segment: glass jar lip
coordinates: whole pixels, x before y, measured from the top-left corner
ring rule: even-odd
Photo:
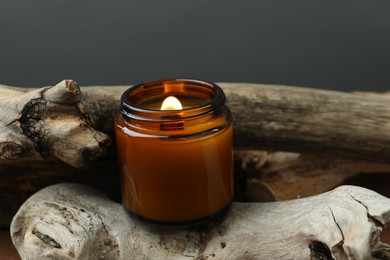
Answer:
[[[196,79],[180,78],[172,78],[168,79],[158,80],[137,84],[131,87],[124,92],[121,97],[121,103],[120,107],[121,113],[127,117],[135,119],[152,120],[159,120],[168,121],[177,118],[184,118],[191,117],[207,113],[225,104],[226,97],[222,89],[218,85],[214,83]],[[180,110],[159,110],[142,107],[132,103],[129,98],[132,92],[135,92],[141,88],[145,88],[145,91],[148,91],[148,88],[153,87],[163,86],[164,83],[181,83],[205,89],[212,91],[213,95],[209,100],[200,105],[184,108]]]

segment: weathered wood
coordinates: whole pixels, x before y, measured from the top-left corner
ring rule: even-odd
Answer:
[[[78,85],[72,80],[64,80],[55,86],[37,89],[24,93],[13,88],[0,87],[0,158],[7,159],[16,159],[28,157],[45,158],[51,155],[76,167],[82,166],[94,159],[103,154],[110,142],[110,138],[106,135],[92,128],[89,116],[86,112],[80,98],[80,90]]]
[[[105,156],[87,166],[80,168],[76,168],[61,161],[53,158],[44,160],[22,159],[15,161],[3,161],[0,165],[0,227],[9,227],[12,219],[18,209],[26,199],[37,191],[49,185],[61,182],[74,182],[86,184],[102,191],[112,199],[116,201],[120,201],[120,186],[118,164],[116,158]]]
[[[361,94],[353,94],[305,89],[301,88],[251,84],[220,83],[226,93],[229,105],[233,113],[235,122],[236,173],[236,199],[253,201],[278,200],[307,196],[324,192],[337,186],[350,177],[362,173],[389,173],[388,165],[368,161],[378,159],[386,162],[384,154],[368,153],[367,147],[359,141],[365,137],[366,143],[387,151],[388,142],[386,132],[388,127],[383,114],[387,109],[387,99],[377,95],[366,97]],[[88,166],[81,169],[76,169],[50,157],[44,161],[36,159],[42,150],[51,151],[55,145],[40,146],[25,135],[18,124],[23,113],[34,102],[45,96],[49,107],[35,123],[48,129],[47,120],[54,116],[65,126],[67,122],[85,122],[86,118],[94,128],[113,137],[113,121],[118,109],[120,95],[130,86],[104,87],[85,87],[78,91],[77,85],[71,92],[66,89],[66,82],[71,85],[72,81],[63,81],[55,87],[47,87],[40,89],[29,89],[0,86],[0,124],[7,129],[0,136],[10,132],[18,134],[12,140],[25,142],[21,153],[14,153],[14,157],[23,156],[33,156],[33,158],[10,160],[0,160],[0,226],[8,226],[17,208],[26,198],[45,186],[55,183],[72,181],[91,185],[109,194],[111,198],[118,200],[119,192],[115,146],[108,150],[109,156],[103,157],[96,162],[88,162]],[[338,122],[342,136],[350,135],[345,141],[350,144],[356,141],[356,150],[346,151],[343,142],[332,142],[328,144],[327,140],[333,140],[335,133],[329,122],[317,118],[325,118],[332,113],[332,123]],[[286,153],[273,153],[257,151],[239,152],[253,147],[257,149],[266,148],[308,152],[312,155],[297,156]],[[305,146],[305,132],[299,128],[300,124],[305,131],[311,126],[310,119],[317,120],[312,134],[317,136],[316,142],[309,142]],[[356,120],[357,110],[361,115],[361,126],[368,130],[358,134],[352,128],[357,126],[349,118]],[[64,127],[68,132],[54,131],[50,129],[50,133],[62,135],[62,139],[51,143],[62,144],[68,141],[69,127]],[[366,161],[343,159],[349,156],[351,151],[356,158],[365,158]],[[341,106],[331,106],[330,104],[342,103],[344,99],[350,100]],[[79,111],[83,104],[85,108],[80,118]],[[49,89],[57,95],[47,95]],[[56,151],[61,150],[64,146],[57,145]],[[87,126],[86,131],[95,131]],[[320,108],[314,109],[318,104],[322,104]],[[371,108],[366,107],[367,103],[371,104]],[[285,134],[278,136],[282,130]],[[372,107],[377,103],[379,107]],[[254,164],[251,160],[258,160]]]
[[[390,152],[390,134],[389,130],[390,124],[390,101],[386,98],[375,96],[367,96],[355,93],[347,93],[282,86],[235,84],[222,84],[228,96],[229,106],[234,112],[234,117],[236,136],[235,140],[237,147],[241,147],[258,149],[297,152],[307,154],[317,154],[358,158],[384,162],[388,164]]]
[[[61,184],[48,187],[32,196],[20,209],[13,220],[11,227],[11,237],[22,259],[370,259],[375,256],[379,259],[389,259],[389,246],[380,242],[379,238],[381,230],[390,223],[390,200],[372,191],[352,186],[342,186],[330,192],[308,198],[288,201],[267,203],[234,203],[226,216],[202,229],[161,229],[144,224],[129,217],[121,205],[114,203],[100,193],[85,186],[74,184]]]
[[[235,201],[258,202],[292,199],[300,197],[305,197],[325,192],[342,184],[355,176],[363,175],[363,181],[350,183],[370,188],[390,198],[390,190],[386,187],[390,180],[390,165],[364,161],[350,160],[335,158],[325,158],[280,152],[250,151],[235,151]],[[28,159],[18,160],[17,164],[13,161],[1,161],[0,166],[0,227],[9,227],[12,218],[22,203],[35,192],[49,185],[62,182],[76,182],[91,186],[102,191],[112,199],[120,202],[120,195],[119,172],[117,160],[114,154],[103,157],[83,168],[75,168],[61,161],[53,159],[39,160]]]
[[[254,151],[235,151],[235,167],[236,179],[242,182],[236,182],[236,191],[238,200],[251,201],[265,201],[286,200],[315,195],[332,189],[347,182],[353,183],[353,177],[360,176],[365,176],[366,180],[371,180],[370,188],[386,196],[390,196],[390,190],[384,189],[385,185],[381,185],[381,181],[386,180],[390,181],[390,164],[379,163],[366,161],[346,159],[334,157],[324,157],[313,155],[302,155],[294,153],[280,152]],[[359,182],[359,185],[369,185],[370,183]],[[385,176],[379,181],[381,174]],[[379,182],[375,184],[375,179]]]
[[[314,154],[349,157],[388,163],[390,156],[390,104],[389,99],[379,95],[366,95],[359,93],[347,93],[295,87],[257,84],[229,83],[218,83],[223,89],[227,97],[227,103],[233,114],[234,122],[234,146],[238,149],[245,149],[286,151],[309,154]],[[121,93],[130,86],[106,87],[83,87],[83,101],[95,120],[106,122],[109,127],[117,110]],[[108,134],[111,128],[103,131]]]
[[[152,258],[174,258],[193,257],[206,258],[212,256],[216,258],[270,258],[291,257],[291,252],[296,253],[298,259],[311,257],[366,258],[383,254],[385,249],[376,239],[381,228],[389,223],[389,201],[369,191],[346,187],[316,197],[280,203],[252,204],[235,204],[228,215],[209,229],[188,231],[158,230],[129,219],[121,206],[77,185],[63,185],[49,188],[35,195],[21,208],[14,221],[12,234],[21,254],[30,258],[54,257],[73,258],[97,258],[103,256],[114,259],[143,255]],[[269,196],[273,199],[282,199],[319,193],[338,185],[348,177],[363,172],[388,172],[389,144],[389,106],[383,97],[296,88],[249,84],[221,83],[234,116],[235,128],[236,167],[240,164],[243,182],[235,184],[245,187],[240,195],[252,200]],[[129,86],[115,87],[85,87],[81,99],[78,86],[72,81],[64,81],[54,87],[47,87],[29,92],[25,89],[0,86],[0,154],[5,160],[0,160],[0,202],[6,202],[22,191],[19,203],[39,188],[65,180],[91,184],[119,199],[115,150],[109,150],[109,156],[91,164],[90,160],[102,155],[109,142],[107,136],[95,130],[101,131],[113,137],[113,120],[117,112],[120,94]],[[239,149],[256,149],[283,150],[311,154],[302,156],[286,153],[268,153],[252,167],[248,167],[248,156],[240,155]],[[1,210],[15,210],[15,204],[1,203]],[[76,167],[87,164],[87,168],[76,169],[52,158],[53,156]],[[36,159],[41,157],[49,157],[46,161]],[[365,159],[358,162],[350,158]],[[52,236],[60,234],[61,240]]]
[[[388,99],[377,95],[365,95],[358,93],[348,93],[293,87],[256,84],[228,83],[219,83],[226,94],[228,105],[232,111],[234,119],[234,144],[236,148],[284,151],[312,154],[338,155],[361,159],[379,161],[387,163],[390,157],[390,103]],[[92,121],[96,129],[113,136],[113,121],[118,109],[120,96],[129,86],[123,86],[111,87],[100,86],[81,88],[83,93],[81,98],[87,110],[92,117]],[[0,94],[5,95],[10,91],[14,95],[19,92],[26,92],[26,89],[1,86]]]

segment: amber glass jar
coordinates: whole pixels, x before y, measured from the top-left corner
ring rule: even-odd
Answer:
[[[122,201],[125,208],[129,210],[133,215],[155,224],[179,226],[184,226],[202,223],[219,215],[228,209],[233,197],[232,120],[230,111],[225,105],[225,96],[221,88],[215,84],[202,81],[185,79],[171,79],[151,82],[137,85],[124,92],[121,99],[120,112],[116,119],[115,127],[121,174]],[[162,105],[168,96],[174,96],[182,106]]]

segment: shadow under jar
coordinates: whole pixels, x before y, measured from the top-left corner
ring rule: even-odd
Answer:
[[[233,161],[232,138],[232,119],[230,111],[225,105],[225,96],[221,88],[215,84],[202,81],[185,79],[171,79],[151,82],[137,85],[124,92],[121,99],[120,112],[116,119],[115,127],[121,174],[122,202],[124,206],[131,214],[148,222],[162,226],[196,226],[204,223],[219,216],[229,208],[233,197]],[[173,99],[173,103],[169,103],[169,99]]]

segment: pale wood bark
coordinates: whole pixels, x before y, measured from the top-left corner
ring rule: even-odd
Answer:
[[[388,99],[378,95],[364,95],[360,93],[346,93],[286,86],[278,86],[258,84],[228,83],[219,83],[227,97],[227,103],[233,114],[234,119],[235,147],[239,149],[252,149],[286,151],[314,154],[339,155],[361,159],[379,161],[387,163],[390,157],[390,103]],[[92,118],[92,122],[95,128],[112,136],[113,132],[113,120],[118,111],[120,95],[130,86],[98,86],[81,88],[83,94],[81,100]],[[3,102],[2,107],[11,107],[13,111],[15,106],[19,108],[11,117],[6,110],[0,120],[5,131],[11,131],[7,124],[19,117],[26,102],[13,102]],[[27,91],[26,89],[1,86],[0,91],[0,97],[14,96]],[[32,143],[18,145],[31,147]]]
[[[368,97],[362,94],[314,90],[301,88],[255,84],[220,83],[227,96],[228,104],[234,115],[235,131],[236,171],[237,175],[236,190],[237,200],[257,201],[281,200],[317,194],[336,187],[352,176],[364,173],[390,173],[386,155],[388,147],[388,100],[385,95],[372,94]],[[0,86],[0,136],[0,140],[8,140],[0,145],[3,158],[20,158],[16,160],[0,160],[0,226],[8,226],[13,215],[24,200],[38,190],[50,184],[67,181],[79,182],[91,185],[105,192],[115,199],[119,198],[118,170],[114,149],[108,149],[109,154],[95,162],[90,161],[103,153],[108,143],[108,138],[98,132],[104,132],[113,138],[113,121],[118,109],[120,96],[129,86],[110,86],[82,87],[80,91],[74,81],[63,81],[56,86],[39,89],[28,89],[5,86]],[[45,138],[28,137],[22,129],[21,118],[30,118],[34,110],[38,113],[30,121],[33,129],[42,129],[37,136],[45,136]],[[73,138],[75,133],[86,133],[96,152],[82,152],[85,147],[85,141],[79,143],[80,138]],[[264,152],[257,149],[286,150],[305,153],[300,156],[296,154]],[[74,168],[54,159],[49,155],[54,155],[67,162],[78,166],[88,163],[86,167],[79,169]],[[349,145],[356,144],[351,150],[346,148],[344,141]],[[47,105],[44,110],[39,110],[41,102]],[[48,158],[44,161],[35,159],[43,156]],[[317,137],[315,141],[308,141],[313,135]],[[311,126],[311,135],[305,134]],[[368,160],[378,160],[385,163],[372,162]],[[81,121],[81,129],[69,126],[78,126]],[[94,140],[96,133],[101,141]],[[51,127],[52,123],[63,128]],[[65,147],[70,147],[64,155]],[[352,156],[358,159],[345,159]],[[244,151],[254,147],[256,150]]]
[[[378,259],[389,259],[389,246],[379,241],[380,231],[390,223],[390,200],[370,190],[353,186],[342,186],[332,191],[309,198],[288,201],[267,203],[234,203],[226,216],[202,229],[163,229],[150,226],[129,217],[121,205],[114,203],[97,191],[78,184],[61,184],[48,187],[35,194],[20,208],[11,225],[11,233],[14,244],[23,259],[370,259],[374,256]]]
[[[360,159],[377,161],[387,163],[390,157],[390,100],[382,95],[365,95],[361,93],[347,93],[286,86],[281,86],[258,84],[230,83],[218,83],[223,89],[227,97],[227,103],[232,112],[234,120],[234,145],[236,149],[272,150],[277,151],[286,151],[311,154],[350,157]],[[84,95],[83,102],[97,121],[112,122],[117,110],[121,93],[130,86],[107,87],[99,86],[82,88]],[[107,133],[113,130],[108,123],[109,128],[102,131]],[[98,130],[103,126],[99,125]]]
[[[110,138],[106,135],[92,128],[90,119],[80,99],[80,88],[73,80],[65,80],[53,87],[46,87],[25,92],[20,89],[4,87],[0,88],[0,158],[7,159],[17,159],[27,157],[45,158],[51,155],[56,157],[76,167],[82,166],[104,153],[110,142]]]
[[[389,200],[369,191],[346,186],[333,192],[301,200],[269,203],[234,204],[228,216],[208,229],[188,231],[157,230],[128,218],[121,206],[85,188],[75,185],[62,185],[48,188],[34,196],[21,208],[14,221],[12,234],[21,254],[26,257],[91,258],[104,256],[115,259],[142,256],[146,258],[211,258],[289,258],[292,251],[298,259],[328,257],[362,259],[380,255],[382,246],[376,239],[380,230],[389,223]],[[283,199],[319,193],[338,185],[347,178],[361,172],[387,172],[390,149],[389,118],[390,106],[385,98],[376,96],[305,89],[301,88],[250,84],[221,83],[234,116],[235,128],[235,148],[240,158],[237,162],[243,170],[246,188],[243,196],[255,201],[270,195],[272,199]],[[103,154],[110,139],[101,132],[113,137],[113,120],[118,110],[120,94],[130,86],[82,88],[82,97],[74,81],[65,81],[54,87],[31,90],[2,86],[0,90],[0,148],[2,169],[0,174],[15,172],[15,186],[9,185],[6,179],[0,179],[3,188],[8,186],[8,194],[16,194],[14,187],[33,193],[39,188],[73,175],[70,181],[80,181],[81,174],[94,171],[100,179],[94,183],[100,188],[111,174],[116,174],[115,157],[105,157],[110,163],[89,161]],[[267,152],[250,167],[253,157],[240,154],[241,149],[262,149],[292,151],[307,154],[302,156],[296,154]],[[85,168],[77,170],[51,158],[45,162],[33,159],[53,156],[73,166],[89,165]],[[82,182],[89,183],[96,181],[88,177]],[[29,167],[34,169],[36,175],[28,174]],[[59,234],[63,240],[59,242],[53,237]],[[47,181],[46,176],[51,176],[53,180]],[[261,152],[249,151],[252,155]],[[256,192],[248,195],[247,190]],[[258,196],[261,187],[264,192]]]
[[[390,191],[385,183],[390,183],[390,165],[373,162],[303,155],[280,152],[252,151],[235,151],[235,201],[258,202],[284,200],[315,195],[330,190],[346,182],[350,184],[357,184],[374,190],[386,196],[390,196]],[[120,201],[119,169],[116,157],[112,155],[103,157],[86,167],[80,168],[75,168],[61,161],[53,159],[39,160],[28,159],[13,161],[3,161],[0,165],[0,227],[8,227],[12,218],[22,203],[35,192],[51,184],[63,182],[75,182],[89,185],[102,191],[115,201]],[[350,180],[354,177],[362,176],[363,180],[357,183]]]

